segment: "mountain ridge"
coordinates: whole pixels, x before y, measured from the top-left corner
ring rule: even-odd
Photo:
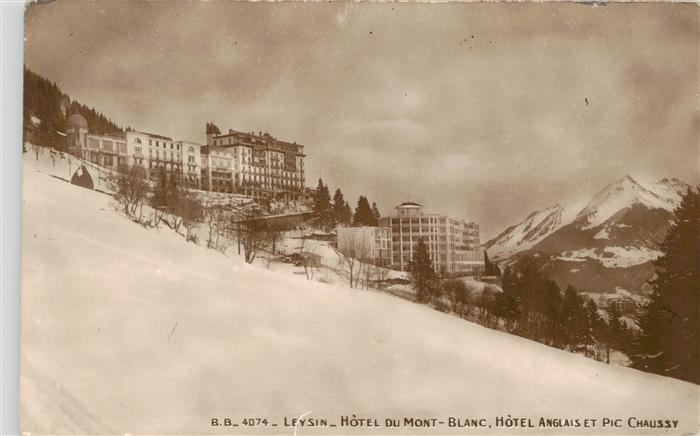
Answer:
[[[673,210],[679,205],[683,193],[692,186],[676,178],[664,178],[645,187],[629,174],[620,179],[607,185],[586,201],[580,200],[567,206],[558,205],[533,212],[524,220],[508,228],[483,245],[492,260],[502,263],[514,263],[523,255],[539,257],[542,264],[560,286],[572,285],[595,292],[616,292],[619,287],[643,296],[646,287],[646,281],[653,273],[653,262],[661,253],[658,249],[673,219]],[[542,229],[535,235],[527,229]],[[551,211],[544,217],[543,211]]]

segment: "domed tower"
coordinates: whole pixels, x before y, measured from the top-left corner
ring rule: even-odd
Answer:
[[[85,118],[78,113],[74,113],[68,118],[67,123],[68,145],[68,151],[74,154],[82,157],[86,146],[86,136],[88,132],[88,124]]]

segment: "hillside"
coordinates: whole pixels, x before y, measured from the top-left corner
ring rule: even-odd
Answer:
[[[123,129],[98,111],[71,98],[53,82],[37,74],[25,67],[23,81],[23,119],[25,136],[29,136],[39,143],[51,144],[58,149],[63,149],[65,127],[67,119],[71,114],[77,112],[86,118],[91,132],[99,134],[113,133]]]
[[[170,230],[145,229],[115,211],[107,195],[74,186],[47,174],[52,164],[45,154],[37,160],[29,153],[24,155],[22,280],[21,431],[34,433],[224,433],[209,426],[212,417],[266,417],[281,423],[284,417],[316,417],[338,423],[341,415],[368,417],[410,416],[421,417],[474,416],[494,420],[496,416],[605,417],[673,418],[681,421],[675,433],[697,431],[698,386],[599,362],[479,326],[391,296],[306,281],[300,277],[245,264],[231,252],[228,256],[187,242]]]

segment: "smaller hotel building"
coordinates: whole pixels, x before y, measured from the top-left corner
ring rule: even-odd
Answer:
[[[433,266],[437,273],[447,276],[480,276],[484,269],[484,254],[480,247],[479,228],[477,224],[444,215],[423,213],[423,206],[416,203],[406,202],[396,207],[394,216],[379,217],[378,227],[350,227],[337,229],[338,250],[362,261],[403,271],[408,271],[416,244],[422,239],[426,246]]]
[[[407,272],[415,246],[421,238],[426,245],[433,265],[437,273],[447,275],[482,275],[484,267],[483,251],[480,247],[479,228],[477,224],[448,216],[436,214],[427,214],[423,212],[423,206],[416,203],[405,202],[395,208],[395,215],[379,218],[379,227],[391,229],[392,268]]]
[[[391,267],[391,229],[378,227],[341,227],[337,229],[337,239],[338,249],[347,256],[353,257],[363,262],[385,267]]]

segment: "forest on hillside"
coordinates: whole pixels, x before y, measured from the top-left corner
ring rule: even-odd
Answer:
[[[63,92],[55,83],[33,72],[25,66],[23,84],[23,125],[24,141],[33,141],[59,149],[63,149],[66,144],[65,135],[67,118],[74,113],[78,113],[86,119],[91,133],[100,134],[113,133],[123,131],[121,127],[94,108],[88,106],[76,100],[72,100],[69,95]]]

